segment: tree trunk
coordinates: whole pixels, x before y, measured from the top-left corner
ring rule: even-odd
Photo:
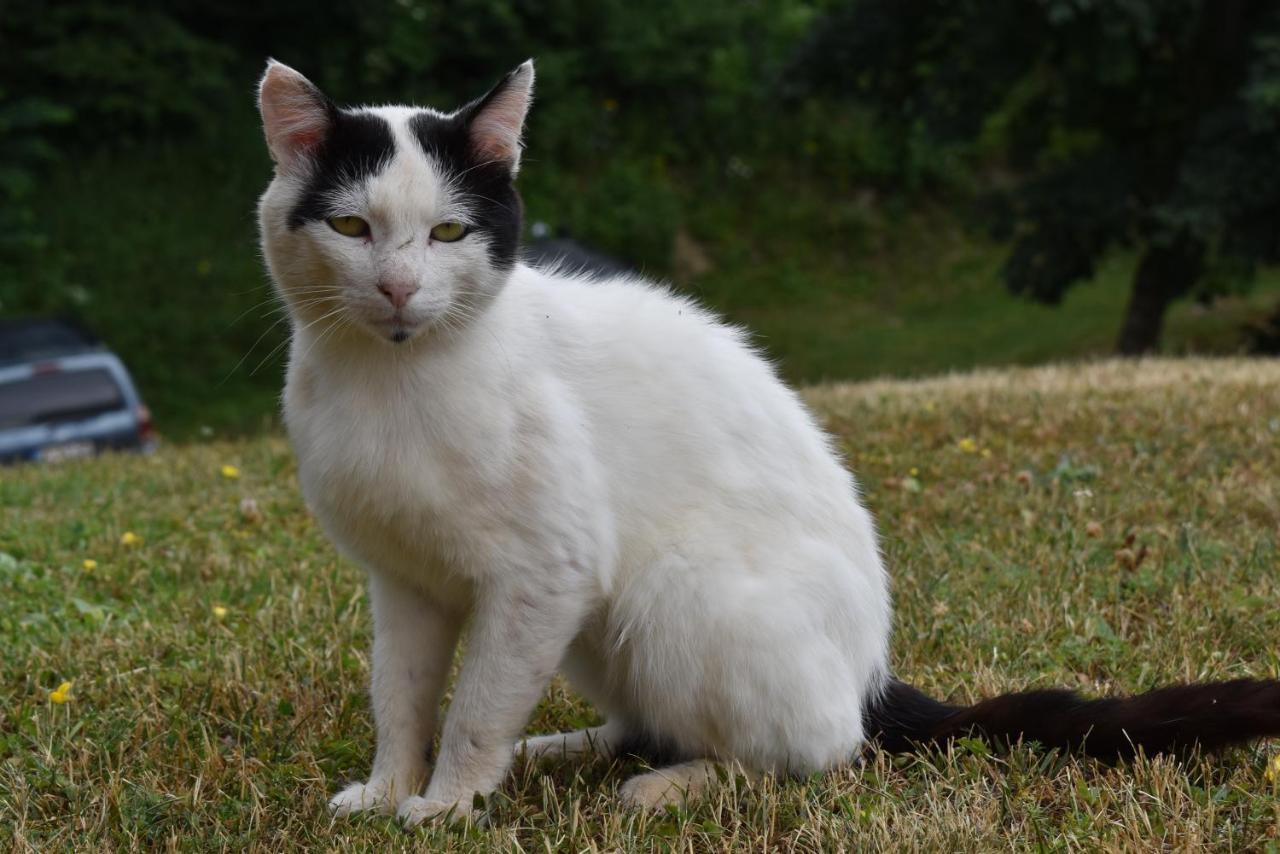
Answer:
[[[1134,276],[1133,287],[1120,334],[1117,343],[1117,350],[1122,355],[1135,356],[1154,351],[1159,346],[1165,313],[1170,304],[1190,291],[1203,273],[1204,247],[1199,241],[1186,235],[1180,235],[1168,244],[1150,246],[1145,253]]]

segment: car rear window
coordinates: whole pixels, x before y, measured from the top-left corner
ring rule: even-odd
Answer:
[[[125,407],[123,394],[116,380],[108,370],[99,368],[85,370],[38,373],[27,379],[0,384],[0,427],[7,428],[43,423],[53,423],[83,420]]]

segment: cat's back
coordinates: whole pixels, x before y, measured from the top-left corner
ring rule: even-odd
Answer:
[[[690,298],[635,275],[592,278],[576,275],[560,275],[522,267],[515,274],[511,291],[520,305],[517,310],[544,327],[543,334],[556,359],[594,362],[597,371],[583,373],[608,379],[612,383],[659,383],[668,389],[714,382],[719,385],[736,380],[785,392],[767,361],[752,347],[744,330],[725,322]]]
[[[590,417],[601,454],[610,458],[610,471],[625,473],[624,482],[644,495],[640,503],[660,494],[662,506],[705,506],[708,493],[755,496],[763,506],[781,499],[793,504],[853,507],[853,481],[835,456],[826,437],[797,395],[780,380],[770,363],[750,344],[745,333],[686,297],[632,276],[599,280],[558,276],[520,267],[510,289],[524,315],[543,327],[539,336]]]

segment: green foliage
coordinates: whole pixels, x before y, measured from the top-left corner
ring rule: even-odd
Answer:
[[[359,8],[329,0],[247,4],[189,0],[168,4],[83,2],[15,6],[0,18],[0,39],[14,54],[0,97],[0,307],[6,313],[75,313],[126,358],[165,430],[184,436],[201,428],[256,430],[274,409],[286,333],[258,259],[252,203],[270,176],[251,93],[268,54],[299,67],[340,102],[411,100],[447,109],[482,93],[500,73],[532,54],[538,61],[537,95],[520,182],[528,219],[545,221],[655,276],[669,275],[733,319],[751,326],[791,380],[924,372],[1006,360],[1026,361],[1097,352],[1104,347],[1123,304],[1119,283],[1136,268],[1130,255],[1097,266],[1106,245],[1137,241],[1123,167],[1082,169],[1110,138],[1061,104],[1062,72],[1039,57],[1033,38],[1005,39],[1011,26],[1068,27],[1108,11],[1091,3],[1049,8],[1006,0],[1009,22],[973,2],[945,8],[919,3],[908,17],[875,1],[767,0],[749,3],[622,3],[376,0]],[[965,205],[973,191],[1026,174],[1010,232],[1026,239],[1029,222],[1074,235],[1025,254],[1036,293],[1059,294],[1063,270],[1093,277],[1057,317],[989,291],[1002,247],[956,230],[956,218],[920,212],[919,193]],[[1265,244],[1278,217],[1264,208],[1280,169],[1255,176],[1244,193],[1231,190],[1256,159],[1232,148],[1230,132],[1186,173],[1186,197],[1161,214],[1175,228],[1217,229],[1243,246]],[[1223,324],[1246,303],[1237,299],[1199,317],[1178,313],[1170,348],[1233,349],[1239,339]],[[1259,29],[1260,59],[1243,88],[1260,148],[1280,102],[1273,52]],[[1227,293],[1252,270],[1254,251],[1212,245],[1202,289]],[[1118,59],[1105,62],[1108,80],[1152,73]],[[1111,39],[1141,39],[1157,24],[1137,17]],[[703,261],[693,269],[672,262],[677,235]],[[894,110],[872,109],[881,90],[902,96]],[[974,43],[985,51],[951,55]],[[927,35],[930,54],[913,47]]]
[[[32,208],[32,200],[37,188],[37,176],[40,169],[56,158],[56,151],[42,136],[49,127],[69,121],[71,115],[68,109],[37,96],[15,96],[0,87],[0,310],[17,302],[18,289],[14,283],[20,276],[23,263],[47,248],[47,238]]]
[[[71,151],[117,147],[156,135],[171,136],[190,128],[209,128],[218,122],[216,108],[230,91],[228,68],[233,54],[228,48],[186,29],[178,19],[149,3],[86,2],[49,4],[13,4],[0,19],[0,40],[19,55],[6,68],[6,83],[12,92],[45,99],[72,111],[64,133],[50,137]]]
[[[1000,231],[1015,241],[1003,274],[1012,290],[1055,303],[1072,284],[1092,277],[1100,258],[1114,246],[1141,246],[1150,256],[1135,282],[1135,306],[1161,312],[1170,300],[1193,291],[1203,296],[1246,284],[1257,265],[1280,258],[1280,8],[1253,0],[1157,0],[1117,3],[1070,0],[971,2],[856,0],[835,11],[809,53],[807,67],[814,79],[876,102],[888,120],[924,128],[934,139],[980,141],[982,151],[999,153],[1006,171],[1018,176],[1012,192],[1001,193]]]

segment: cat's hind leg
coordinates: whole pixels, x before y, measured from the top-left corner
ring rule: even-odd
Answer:
[[[752,782],[759,780],[759,774],[750,771],[738,763],[721,763],[708,759],[697,759],[658,769],[632,777],[623,784],[619,791],[620,799],[628,809],[655,811],[670,805],[687,805],[696,802],[720,784],[723,774],[729,779],[741,776]]]
[[[614,757],[621,749],[626,737],[626,731],[622,725],[609,722],[601,726],[582,729],[576,731],[524,737],[515,743],[515,755],[530,761],[536,761],[545,757],[567,759],[591,756],[606,759]]]

